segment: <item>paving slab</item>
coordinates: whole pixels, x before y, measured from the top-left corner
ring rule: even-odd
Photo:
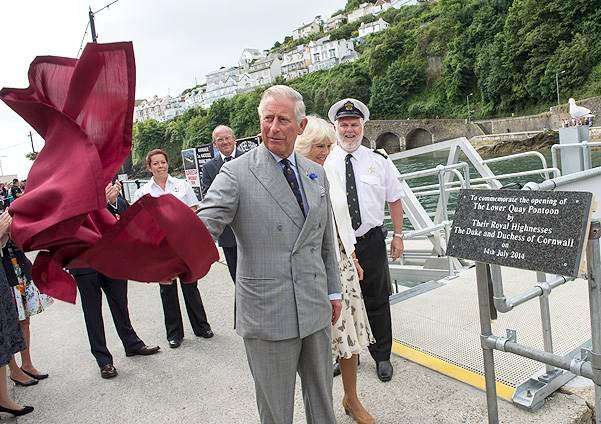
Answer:
[[[32,354],[37,368],[51,373],[49,378],[32,387],[10,387],[17,401],[35,406],[34,413],[16,419],[3,417],[2,421],[23,424],[165,423],[242,424],[258,422],[252,379],[248,368],[242,340],[233,330],[233,298],[234,288],[225,265],[217,262],[199,285],[207,313],[215,334],[212,340],[194,337],[183,306],[186,335],[181,348],[169,349],[166,341],[158,284],[129,283],[129,306],[134,328],[147,344],[158,344],[163,348],[159,354],[147,357],[126,357],[113,325],[106,302],[103,309],[108,346],[112,353],[119,376],[110,380],[101,380],[98,368],[89,350],[81,306],[57,302],[42,314],[32,318]],[[391,359],[396,371],[391,382],[382,384],[376,377],[374,364],[366,351],[359,368],[358,385],[361,399],[379,423],[443,424],[450,423],[486,423],[486,400],[483,392],[398,357]],[[591,387],[584,386],[577,392],[556,393],[537,413],[529,413],[516,408],[508,402],[500,401],[500,422],[510,424],[533,423],[574,424],[591,423],[591,410],[585,399],[590,396]],[[334,405],[338,423],[353,423],[341,407],[342,381],[338,376],[334,381]],[[305,422],[299,382],[297,386],[295,423]]]

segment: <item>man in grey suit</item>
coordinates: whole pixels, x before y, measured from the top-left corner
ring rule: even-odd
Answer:
[[[243,338],[251,372],[254,378],[259,415],[263,424],[292,424],[296,373],[301,377],[307,423],[336,423],[332,405],[332,376],[330,326],[339,316],[341,304],[339,275],[332,229],[328,183],[322,167],[294,154],[294,142],[306,127],[305,108],[301,94],[286,86],[273,86],[265,91],[258,107],[263,144],[233,161],[224,164],[200,205],[198,214],[215,239],[221,234],[225,225],[230,224],[238,242],[238,263],[236,289],[236,330]]]
[[[204,197],[215,178],[219,172],[223,164],[228,162],[236,158],[242,154],[236,147],[236,139],[233,131],[230,127],[223,125],[219,125],[213,130],[212,135],[213,144],[219,152],[215,157],[203,165],[201,185],[201,190]],[[218,241],[223,250],[226,261],[232,279],[235,284],[237,256],[237,247],[235,237],[229,225],[226,225],[222,234],[219,237]]]

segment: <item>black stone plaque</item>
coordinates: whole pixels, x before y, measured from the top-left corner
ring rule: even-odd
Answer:
[[[468,190],[460,190],[458,205],[455,213],[447,250],[447,255],[482,262],[567,276],[577,277],[589,223],[592,194],[588,192],[562,192],[506,190]]]

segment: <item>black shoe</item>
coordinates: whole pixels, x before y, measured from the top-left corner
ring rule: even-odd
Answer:
[[[209,330],[205,330],[201,331],[198,335],[197,333],[196,336],[206,338],[211,338],[215,335],[214,334],[211,329],[207,329]]]
[[[14,383],[17,386],[27,387],[32,386],[38,384],[38,380],[37,380],[33,378],[30,380],[24,383],[17,380],[11,377],[10,378]]]
[[[117,376],[118,374],[116,368],[111,364],[107,364],[100,368],[100,373],[102,378],[107,379],[109,379]]]
[[[156,353],[160,350],[160,346],[151,346],[143,345],[143,346],[137,349],[130,351],[126,352],[126,356],[129,357],[138,355],[145,356],[152,355]]]
[[[382,361],[377,363],[377,372],[378,378],[383,382],[391,381],[393,373],[393,368],[389,360],[385,360],[387,361]]]
[[[50,376],[47,374],[34,374],[27,371],[22,368],[21,369],[22,373],[23,372],[30,377],[31,377],[37,380],[40,380],[48,378]]]
[[[30,406],[24,406],[23,408],[19,410],[15,410],[7,408],[0,406],[0,412],[8,413],[13,415],[14,416],[22,416],[31,413],[34,409],[34,407]]]
[[[168,340],[168,343],[170,348],[177,348],[181,345],[182,341],[182,339],[181,339],[177,338],[179,339],[174,339]]]

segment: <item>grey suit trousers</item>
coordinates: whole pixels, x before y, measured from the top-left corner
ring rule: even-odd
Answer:
[[[304,338],[296,338],[277,341],[243,338],[249,364],[255,383],[256,397],[261,424],[291,424],[293,419],[296,373],[300,374],[307,424],[334,424],[336,420],[333,412],[332,385],[331,330],[329,326]]]

